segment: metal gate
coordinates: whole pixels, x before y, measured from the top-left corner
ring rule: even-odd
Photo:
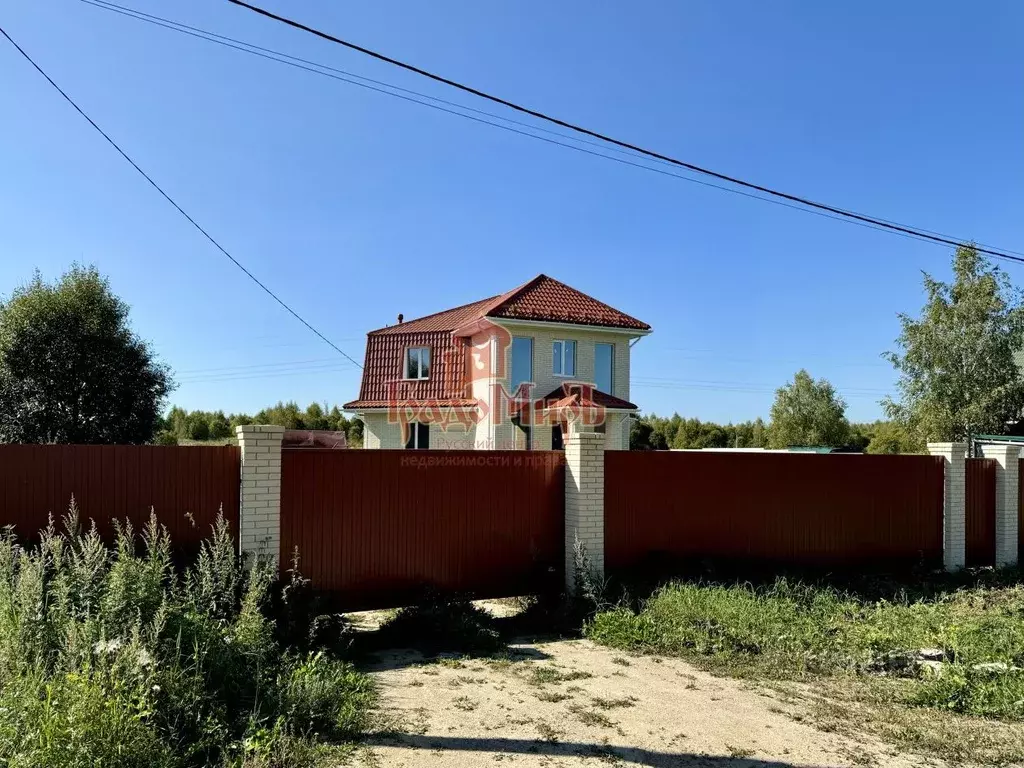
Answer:
[[[282,454],[280,558],[285,569],[297,549],[301,574],[311,579],[313,588],[329,593],[343,610],[394,607],[416,599],[425,586],[468,593],[481,598],[527,594],[562,581],[564,527],[564,453],[541,451],[283,450]]]

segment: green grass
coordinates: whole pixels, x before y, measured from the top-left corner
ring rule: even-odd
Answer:
[[[585,629],[591,640],[623,651],[682,656],[716,673],[771,680],[813,680],[825,678],[881,687],[885,692],[871,694],[876,703],[885,697],[904,712],[916,709],[1016,723],[1024,721],[1024,670],[1011,669],[1024,666],[1024,588],[1012,573],[956,583],[943,576],[939,585],[921,582],[908,589],[841,590],[826,584],[779,579],[764,586],[673,582],[658,591],[635,612],[624,607],[597,614]],[[921,674],[913,664],[897,669],[891,662],[926,647],[944,650],[947,660],[939,675]],[[1011,671],[986,671],[975,666],[990,662],[1004,663]]]
[[[309,643],[284,643],[270,609],[276,595],[275,566],[258,561],[243,569],[224,521],[219,520],[214,536],[204,544],[198,563],[182,572],[173,569],[169,536],[152,520],[139,540],[128,527],[121,530],[115,547],[106,547],[95,530],[80,531],[73,507],[62,534],[49,528],[35,548],[21,549],[9,532],[0,539],[0,764],[12,768],[116,768],[225,766],[302,768],[338,758],[340,750],[366,728],[377,697],[370,680],[337,657],[310,649]]]
[[[563,671],[555,666],[545,665],[535,665],[530,667],[526,680],[528,684],[539,686],[547,684],[557,684],[590,678],[592,674],[579,670]]]

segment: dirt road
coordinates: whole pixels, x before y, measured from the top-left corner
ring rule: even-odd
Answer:
[[[375,674],[381,685],[388,722],[358,758],[366,766],[433,766],[458,767],[510,762],[521,768],[610,764],[652,766],[716,766],[728,768],[789,768],[793,766],[872,766],[898,768],[931,764],[919,756],[902,756],[881,743],[820,732],[782,701],[739,681],[712,677],[678,660],[626,656],[585,641],[562,641],[532,645],[516,645],[511,660],[449,659],[426,663],[414,652],[384,654]]]

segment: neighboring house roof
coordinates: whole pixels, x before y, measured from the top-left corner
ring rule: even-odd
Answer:
[[[320,430],[289,430],[285,429],[282,441],[282,447],[289,449],[307,449],[318,448],[343,449],[347,448],[347,440],[346,433],[342,431]]]
[[[651,329],[649,325],[552,278],[542,274],[511,291],[457,307],[369,332],[359,398],[344,405],[346,409],[383,408],[393,404],[393,398],[426,400],[448,406],[464,406],[476,404],[476,400],[466,399],[465,360],[468,340],[453,333],[485,318],[552,322],[626,329],[645,333]],[[432,349],[431,376],[428,380],[414,381],[402,379],[404,349],[411,346],[428,346]],[[636,407],[615,398],[611,398],[625,404],[605,407]]]

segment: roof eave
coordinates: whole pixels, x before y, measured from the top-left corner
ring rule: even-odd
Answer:
[[[640,337],[649,335],[654,331],[649,326],[645,329],[633,328],[617,326],[597,325],[585,323],[566,323],[566,322],[486,316],[485,320],[504,326],[544,327],[554,329],[578,329],[582,328],[597,331],[627,335],[631,337]]]

